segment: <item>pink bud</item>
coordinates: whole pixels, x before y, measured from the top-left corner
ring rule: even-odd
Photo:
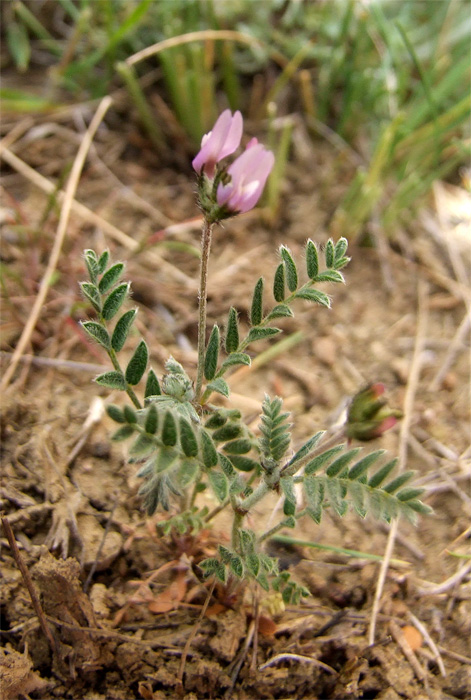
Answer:
[[[224,206],[229,210],[235,212],[246,212],[254,207],[262,194],[266,181],[274,165],[274,155],[260,144],[250,142],[246,150],[229,166],[227,173],[231,179],[227,184],[220,183],[217,190],[217,201],[220,207]]]
[[[206,175],[210,178],[214,177],[216,164],[221,160],[234,152],[239,146],[242,135],[243,125],[243,120],[240,111],[236,111],[233,116],[229,110],[225,110],[218,118],[213,128],[210,132],[203,136],[201,144],[201,149],[192,162],[193,167],[199,174],[203,169]]]

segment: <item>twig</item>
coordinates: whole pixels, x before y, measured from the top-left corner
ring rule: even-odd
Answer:
[[[65,192],[64,201],[61,211],[57,230],[51,254],[32,309],[17,345],[13,354],[12,360],[4,375],[0,385],[0,389],[5,389],[10,382],[21,357],[30,340],[49,290],[51,278],[56,269],[66,233],[74,196],[91,142],[101,122],[112,103],[111,97],[106,96],[101,102],[83,138],[74,161]]]
[[[431,637],[426,627],[416,616],[409,612],[409,618],[411,621],[421,634],[433,653],[433,659],[437,665],[439,669],[442,676],[446,678],[446,672],[444,664],[437,646]]]
[[[422,358],[422,354],[427,324],[427,285],[419,279],[418,290],[418,317],[414,350],[404,402],[404,416],[401,426],[399,448],[399,471],[404,471],[407,459],[408,442],[415,395],[417,388],[420,373]],[[369,645],[374,644],[376,621],[380,607],[382,594],[393,550],[398,529],[398,518],[392,523],[388,538],[384,558],[380,567],[371,616],[369,631]]]
[[[266,669],[268,667],[283,661],[289,660],[293,660],[301,662],[306,662],[311,664],[317,666],[322,669],[333,675],[338,675],[337,671],[330,666],[312,657],[290,653],[282,653],[277,655],[264,664],[258,667],[259,671]]]
[[[182,656],[179,670],[177,678],[181,688],[183,685],[183,678],[187,657],[192,643],[204,617],[216,585],[216,579],[214,579],[212,583],[199,617],[193,627],[190,635],[185,645]]]
[[[108,366],[89,363],[77,362],[60,358],[38,357],[28,354],[23,354],[20,359],[20,362],[27,362],[38,366],[53,367],[59,369],[63,369],[80,372],[102,373],[108,369]],[[14,354],[6,351],[0,351],[0,358],[11,358]]]
[[[428,587],[419,587],[415,590],[418,594],[423,596],[427,595],[437,595],[445,593],[458,584],[464,579],[471,570],[471,562],[468,562],[459,568],[457,572],[440,584],[434,585],[433,584]]]
[[[389,624],[389,628],[393,637],[411,666],[418,680],[423,681],[427,680],[425,671],[416,657],[401,629],[392,619]]]
[[[463,347],[464,341],[470,330],[471,324],[471,315],[469,307],[462,321],[449,345],[447,352],[441,366],[436,373],[429,387],[429,391],[436,391],[440,386],[444,377],[448,371],[461,347]]]
[[[48,641],[52,652],[57,652],[57,645],[52,633],[47,624],[46,618],[41,606],[39,599],[36,592],[29,572],[24,562],[15,539],[10,523],[6,517],[2,517],[2,524],[6,535],[15,561],[22,575],[25,584],[27,588],[35,611],[39,621],[40,626]]]

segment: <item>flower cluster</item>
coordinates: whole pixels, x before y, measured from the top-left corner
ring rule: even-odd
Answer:
[[[241,113],[237,111],[232,115],[229,109],[220,115],[211,131],[203,137],[200,150],[192,162],[193,167],[199,176],[200,205],[208,219],[213,222],[248,211],[256,205],[261,195],[274,164],[274,155],[254,138],[247,145],[245,151],[227,167],[219,166],[220,162],[237,150],[242,137],[243,121]]]

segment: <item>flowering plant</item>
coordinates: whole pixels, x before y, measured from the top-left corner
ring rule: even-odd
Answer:
[[[197,529],[223,507],[231,509],[233,522],[230,545],[219,544],[216,555],[198,563],[202,572],[223,582],[235,579],[253,579],[266,590],[277,590],[285,601],[296,601],[308,592],[278,569],[278,562],[264,551],[264,543],[281,528],[293,528],[301,518],[308,517],[319,523],[326,506],[341,516],[351,507],[363,518],[370,508],[376,516],[388,520],[400,514],[413,520],[417,514],[430,511],[418,498],[423,490],[406,486],[413,472],[405,472],[389,480],[397,460],[383,462],[384,450],[360,455],[361,448],[340,443],[342,436],[364,440],[376,437],[396,421],[397,415],[385,406],[383,385],[375,384],[360,392],[352,401],[345,426],[333,437],[320,430],[295,450],[291,446],[291,427],[280,397],[264,397],[258,433],[249,429],[238,410],[209,403],[213,393],[231,398],[226,376],[237,366],[251,364],[254,344],[282,333],[275,321],[294,315],[292,307],[298,299],[329,308],[330,296],[315,287],[321,283],[344,283],[342,270],[348,263],[346,239],[328,240],[322,255],[312,240],[306,242],[304,283],[289,249],[282,244],[272,286],[274,301],[266,310],[264,279],[260,276],[253,289],[249,332],[241,338],[237,309],[230,307],[225,325],[223,354],[220,325],[214,324],[207,340],[206,307],[208,267],[213,228],[219,221],[252,209],[258,201],[274,163],[274,156],[253,138],[241,155],[228,165],[224,161],[240,146],[243,124],[240,112],[224,111],[204,139],[192,165],[197,173],[199,205],[203,213],[199,298],[198,359],[195,382],[179,362],[169,357],[160,381],[153,369],[147,369],[149,354],[145,340],[140,340],[124,370],[118,360],[138,310],[133,308],[117,316],[129,293],[129,283],[119,282],[125,266],[120,262],[111,265],[108,252],[85,251],[85,261],[90,280],[80,284],[82,292],[96,312],[96,319],[83,322],[83,329],[108,352],[113,368],[94,380],[101,386],[126,392],[133,406],[108,405],[109,416],[121,426],[112,437],[116,440],[134,439],[129,451],[132,461],[141,463],[139,475],[144,480],[140,490],[150,515],[158,508],[176,513],[165,523],[165,533],[174,527],[181,531]],[[282,515],[269,532],[258,532],[247,525],[246,516],[269,492],[276,492],[283,500]],[[198,506],[198,495],[209,487],[220,504],[212,513]],[[140,399],[136,388],[145,377]],[[370,474],[372,467],[380,463],[379,469]],[[118,316],[112,330],[108,325]]]

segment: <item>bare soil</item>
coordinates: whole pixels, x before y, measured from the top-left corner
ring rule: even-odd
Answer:
[[[169,354],[194,371],[195,365],[198,224],[191,169],[162,164],[131,122],[123,122],[115,109],[97,134],[75,198],[129,237],[125,239],[81,215],[72,214],[58,269],[23,359],[2,399],[2,512],[10,524],[53,636],[52,649],[38,622],[22,575],[2,532],[1,698],[63,698],[91,700],[187,698],[282,699],[465,699],[471,697],[471,658],[469,357],[470,245],[463,232],[468,224],[462,189],[442,184],[409,228],[399,226],[393,241],[384,240],[379,230],[372,246],[352,242],[345,287],[326,288],[333,296],[332,311],[301,304],[284,326],[287,335],[302,330],[302,337],[287,353],[249,371],[239,371],[230,378],[235,403],[254,424],[265,392],[282,396],[293,415],[295,444],[336,422],[347,398],[369,381],[385,383],[391,405],[406,410],[406,427],[393,430],[371,445],[403,456],[428,490],[425,500],[436,512],[414,527],[401,521],[383,589],[373,646],[367,641],[380,563],[318,549],[272,545],[282,562],[312,594],[303,604],[282,611],[250,589],[228,598],[216,589],[205,616],[200,617],[207,594],[191,567],[227,538],[229,520],[224,512],[196,537],[162,538],[153,519],[143,516],[135,465],[127,463],[125,446],[109,441],[113,426],[102,409],[105,401],[121,402],[92,383],[93,376],[108,367],[105,355],[86,340],[77,322],[90,312],[79,298],[78,283],[84,277],[83,248],[110,249],[114,258],[125,260],[139,314],[137,326],[150,347],[154,369],[160,373]],[[300,263],[307,237],[323,244],[331,233],[331,217],[352,175],[343,155],[324,142],[312,143],[298,123],[278,216],[271,220],[258,211],[228,222],[215,234],[209,289],[209,321],[223,324],[230,304],[246,315],[255,281],[263,274],[270,288],[280,243],[288,245]],[[3,164],[3,308],[2,367],[4,371],[30,312],[53,244],[60,206],[32,183],[32,174]],[[10,149],[18,158],[55,183],[75,156],[88,108],[54,117],[33,118]],[[294,537],[383,556],[390,527],[349,515],[340,521],[327,514],[321,526],[303,520]],[[264,530],[277,503],[271,502],[253,514],[252,526]],[[186,656],[182,685],[178,682],[183,651],[194,631]],[[129,240],[143,242],[142,251],[130,251]],[[165,228],[186,220],[186,226]]]

